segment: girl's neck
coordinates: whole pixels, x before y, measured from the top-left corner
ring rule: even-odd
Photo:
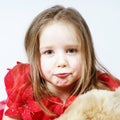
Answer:
[[[67,98],[71,95],[71,88],[72,86],[67,87],[69,88],[57,87],[56,87],[53,85],[49,83],[47,83],[48,89],[56,96],[60,98],[63,102],[64,103],[65,103]]]

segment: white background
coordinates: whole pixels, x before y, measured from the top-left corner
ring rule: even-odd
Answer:
[[[119,54],[120,48],[120,0],[1,0],[0,3],[0,100],[2,100],[6,98],[6,94],[4,84],[4,77],[7,72],[6,68],[10,68],[13,67],[16,63],[16,61],[27,62],[26,54],[24,50],[24,37],[28,27],[33,19],[38,13],[47,8],[53,5],[59,4],[61,5],[74,7],[74,8],[78,9],[87,22],[92,34],[96,53],[100,61],[110,70],[113,74],[114,75],[120,79],[120,52]]]

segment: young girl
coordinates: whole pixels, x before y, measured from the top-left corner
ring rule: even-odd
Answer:
[[[93,46],[92,39],[89,29],[85,21],[78,11],[72,8],[65,8],[62,6],[54,6],[40,13],[33,21],[27,32],[25,39],[25,47],[29,62],[29,64],[18,63],[15,67],[10,70],[5,77],[5,81],[6,89],[8,96],[5,107],[3,118],[3,120],[51,120],[56,118],[63,114],[65,110],[74,100],[77,96],[87,92],[88,91],[95,88],[100,89],[115,90],[120,85],[119,81],[112,76],[97,60],[95,54]]]

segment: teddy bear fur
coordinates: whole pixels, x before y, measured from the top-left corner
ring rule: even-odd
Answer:
[[[119,88],[114,91],[103,90],[99,90],[95,89],[88,92],[84,94],[77,97],[74,101],[65,111],[60,117],[55,120],[120,120],[120,88]]]

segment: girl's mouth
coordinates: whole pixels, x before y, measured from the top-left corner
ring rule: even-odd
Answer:
[[[55,74],[55,76],[63,79],[69,76],[69,73],[57,73],[59,74]]]

